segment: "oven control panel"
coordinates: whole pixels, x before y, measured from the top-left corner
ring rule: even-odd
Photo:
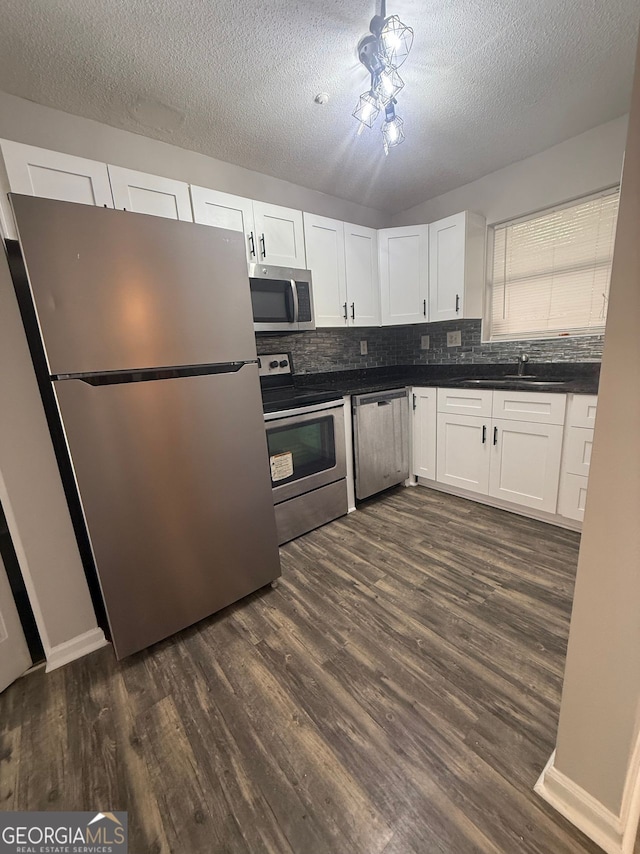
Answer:
[[[284,375],[289,375],[292,373],[290,353],[282,354],[258,355],[259,365],[259,373],[260,377]]]

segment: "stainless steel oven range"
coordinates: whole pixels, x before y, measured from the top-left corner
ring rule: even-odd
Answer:
[[[282,544],[347,513],[345,424],[343,398],[337,393],[296,387],[292,377],[289,354],[260,355],[260,371],[266,432],[278,537]]]

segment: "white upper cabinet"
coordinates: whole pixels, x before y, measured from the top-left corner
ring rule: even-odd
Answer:
[[[186,221],[193,221],[189,189],[189,185],[179,181],[120,167],[109,165],[108,169],[115,206],[118,209]]]
[[[245,236],[245,243],[248,263],[257,261],[257,246],[255,232],[252,200],[219,191],[192,185],[190,189],[193,209],[194,221],[201,224],[242,232]]]
[[[312,275],[312,284],[316,326],[327,327],[343,327],[347,325],[347,302],[344,224],[340,221],[310,214],[304,212],[304,229],[307,263]]]
[[[429,320],[433,322],[469,318],[482,318],[483,294],[485,275],[486,222],[482,216],[468,212],[462,212],[429,225]]]
[[[316,325],[320,327],[375,326],[380,325],[379,290],[377,254],[377,232],[373,229],[311,214],[304,213],[304,226],[307,263],[312,274]]]
[[[0,144],[7,179],[2,190],[2,203],[3,225],[6,236],[12,238],[16,236],[15,227],[6,195],[9,192],[113,208],[114,204],[106,164],[62,153],[39,148],[3,139]]]
[[[382,325],[397,325],[424,322],[428,321],[428,225],[383,229],[378,231],[381,313]]]
[[[303,216],[301,211],[261,202],[253,201],[254,220],[257,242],[258,262],[276,266],[306,269],[306,263],[303,222]]]
[[[380,326],[380,293],[378,271],[378,246],[376,230],[362,226],[351,224],[344,224],[344,241],[349,324],[353,326]]]

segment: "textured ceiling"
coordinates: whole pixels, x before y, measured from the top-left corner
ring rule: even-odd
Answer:
[[[40,103],[181,146],[309,187],[391,212],[399,211],[537,152],[628,111],[639,10],[637,0],[388,0],[388,13],[396,13],[416,30],[414,49],[401,71],[407,85],[399,97],[398,113],[404,117],[407,141],[384,158],[379,127],[357,136],[357,122],[350,116],[360,93],[367,89],[366,74],[356,59],[356,45],[375,9],[371,0],[277,0],[249,3],[221,0],[2,0],[0,32],[0,89]],[[312,99],[321,90],[331,94],[327,106],[317,106]]]

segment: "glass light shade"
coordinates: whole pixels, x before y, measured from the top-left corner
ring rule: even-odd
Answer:
[[[352,115],[361,123],[359,133],[364,127],[371,128],[375,122],[380,112],[380,106],[377,95],[370,91],[361,95],[357,106]]]
[[[401,144],[405,139],[403,128],[404,121],[399,117],[394,115],[393,118],[389,118],[383,123],[382,130],[385,154],[388,154],[390,148]]]
[[[380,73],[376,89],[376,93],[381,103],[385,107],[394,100],[397,95],[405,85],[403,80],[395,69],[390,68]]]
[[[408,56],[412,46],[414,35],[413,29],[402,23],[398,16],[394,15],[386,19],[380,34],[380,41],[385,59],[388,64],[391,68],[396,69],[401,66]]]

